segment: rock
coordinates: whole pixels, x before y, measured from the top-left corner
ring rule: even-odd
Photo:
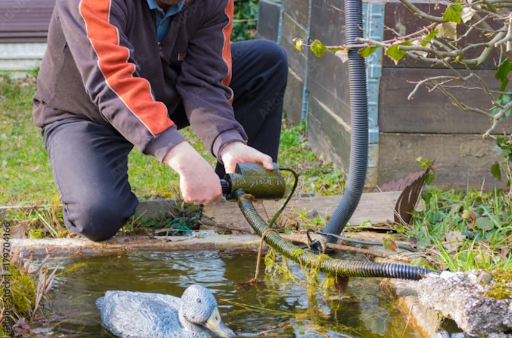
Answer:
[[[448,332],[444,331],[443,332],[439,332],[434,336],[430,338],[451,338],[451,336]]]
[[[430,338],[473,338],[468,335],[464,333],[457,333],[451,334],[445,331],[441,332],[440,332],[436,335]]]
[[[489,335],[488,338],[512,338],[512,334],[496,333]]]
[[[478,278],[478,282],[481,283],[485,283],[485,284],[489,283],[493,280],[493,276],[490,274],[484,271],[482,272],[481,272]]]
[[[451,338],[471,338],[470,336],[465,333],[455,333],[451,335]]]
[[[501,334],[512,331],[512,298],[500,299],[489,298],[486,294],[495,283],[491,275],[487,276],[479,272],[456,273],[444,272],[440,275],[430,274],[418,283],[418,295],[421,304],[440,312],[445,317],[453,319],[462,331],[472,336],[479,337],[487,337],[492,334]],[[468,277],[472,274],[484,283],[474,283],[474,277]],[[512,335],[494,336],[492,338],[508,338]]]

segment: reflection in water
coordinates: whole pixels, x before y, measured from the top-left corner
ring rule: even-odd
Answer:
[[[319,337],[348,337],[345,332],[354,337],[418,337],[407,324],[407,320],[400,313],[379,290],[379,279],[351,279],[346,295],[339,297],[325,298],[321,290],[315,295],[309,296],[305,286],[292,283],[276,282],[249,287],[243,284],[254,276],[256,255],[254,251],[200,251],[196,252],[141,252],[117,256],[95,257],[78,262],[69,260],[62,262],[61,273],[55,282],[52,303],[55,314],[49,323],[40,324],[38,329],[46,336],[52,331],[52,336],[79,337],[111,337],[101,326],[99,314],[94,305],[95,300],[109,290],[120,290],[164,293],[180,296],[186,287],[194,283],[199,283],[211,290],[219,302],[224,321],[241,337],[252,337],[259,333],[266,337]],[[301,274],[298,265],[291,265],[294,273]]]

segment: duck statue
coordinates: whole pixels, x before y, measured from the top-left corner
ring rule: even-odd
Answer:
[[[225,325],[221,318],[216,300],[212,293],[205,287],[198,285],[192,285],[185,290],[181,298],[169,295],[149,293],[120,291],[106,291],[105,296],[96,300],[96,305],[100,312],[104,327],[113,334],[121,338],[235,338],[235,333]]]

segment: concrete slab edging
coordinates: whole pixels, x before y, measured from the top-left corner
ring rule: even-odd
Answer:
[[[137,251],[175,251],[198,250],[220,250],[234,248],[252,248],[260,244],[260,237],[252,235],[212,235],[203,237],[199,235],[191,237],[179,236],[160,236],[152,238],[144,237],[117,237],[109,241],[98,243],[79,238],[47,239],[15,239],[9,240],[14,251],[22,252],[25,257],[30,255],[39,256],[49,255],[56,256],[91,256],[123,253]]]

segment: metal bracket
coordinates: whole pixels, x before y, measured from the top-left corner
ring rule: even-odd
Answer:
[[[369,143],[379,143],[379,127],[378,122],[379,114],[378,110],[379,104],[379,90],[382,73],[382,48],[379,48],[376,52],[366,59],[367,69],[368,106],[369,124]],[[363,3],[363,30],[370,39],[382,41],[384,30],[384,4],[367,3]]]

